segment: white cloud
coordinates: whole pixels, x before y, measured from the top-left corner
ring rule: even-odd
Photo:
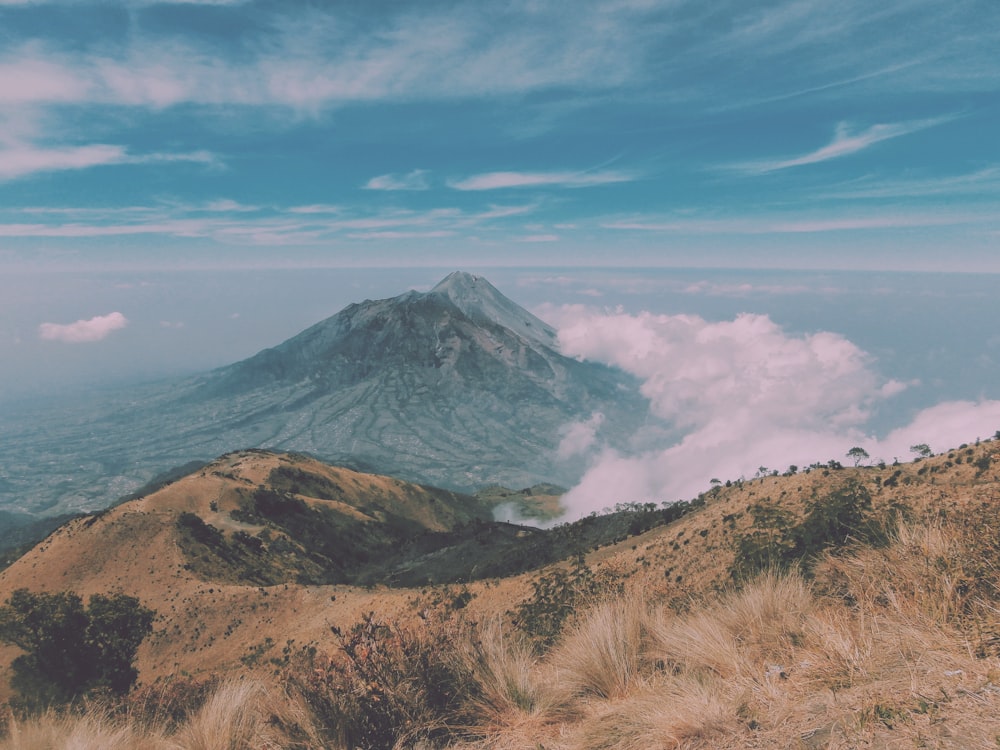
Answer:
[[[296,206],[288,209],[290,213],[301,214],[338,214],[343,211],[343,207],[329,204],[312,204],[310,205]]]
[[[107,315],[99,316],[86,320],[79,320],[70,324],[42,323],[39,327],[39,334],[42,339],[72,343],[86,343],[99,341],[105,338],[114,331],[124,328],[128,323],[127,319],[119,312],[113,312]]]
[[[51,148],[41,148],[25,143],[12,143],[8,140],[4,148],[0,148],[0,179],[14,179],[40,172],[75,170],[110,165],[191,162],[205,164],[217,164],[217,158],[206,150],[188,153],[156,153],[136,155],[129,154],[122,146],[104,144]]]
[[[604,414],[596,412],[586,421],[572,423],[563,428],[560,443],[557,450],[557,455],[562,461],[584,453],[595,444],[598,430],[605,420]]]
[[[110,164],[121,164],[128,159],[125,149],[119,146],[98,144],[86,146],[44,149],[28,146],[0,149],[0,179],[11,179],[21,177],[36,172],[81,169]]]
[[[716,218],[687,216],[667,217],[651,215],[607,220],[600,223],[601,228],[620,231],[656,232],[697,235],[733,235],[802,234],[965,225],[991,223],[996,220],[996,212],[993,206],[979,207],[968,206],[962,210],[905,208],[875,212],[803,212],[796,214],[776,214],[772,216],[737,216]]]
[[[79,51],[54,43],[24,43],[0,58],[0,102],[121,104],[159,109],[183,103],[277,105],[311,112],[337,103],[515,94],[556,86],[571,86],[579,90],[611,89],[634,76],[642,50],[619,42],[623,36],[634,36],[635,14],[600,14],[599,5],[581,16],[568,18],[562,6],[542,4],[529,8],[512,7],[502,14],[478,12],[474,5],[440,10],[406,4],[397,12],[379,13],[373,25],[371,17],[338,8],[315,6],[273,16],[268,24],[243,38],[252,56],[229,57],[224,49],[203,44],[195,35],[152,36],[137,30],[115,45],[112,41],[97,51]]]
[[[218,199],[205,204],[201,208],[206,211],[228,213],[232,212],[241,213],[247,213],[259,211],[261,207],[243,204],[231,199]]]
[[[934,452],[946,451],[963,443],[971,443],[977,439],[992,437],[1000,427],[1000,401],[985,400],[980,402],[962,401],[944,402],[919,412],[910,423],[891,432],[868,452],[874,456],[907,458],[911,457],[909,447],[920,443],[928,444]]]
[[[401,191],[421,191],[430,189],[426,176],[427,170],[417,169],[408,173],[402,174],[386,174],[371,178],[363,187],[370,190]]]
[[[794,337],[763,315],[741,314],[731,321],[710,322],[694,315],[627,314],[621,311],[601,312],[579,305],[542,309],[542,316],[557,326],[563,354],[613,364],[642,379],[642,392],[650,401],[650,414],[674,429],[674,442],[637,445],[630,456],[606,449],[599,451],[579,485],[563,501],[576,517],[621,501],[674,500],[690,497],[707,488],[710,478],[752,476],[762,466],[779,469],[842,457],[852,445],[874,443],[864,430],[875,405],[906,386],[878,376],[871,357],[844,337],[828,331]],[[569,425],[566,434],[582,440],[587,435],[579,425]]]
[[[615,171],[594,171],[572,172],[568,171],[522,172],[505,171],[478,174],[461,179],[447,181],[450,187],[457,190],[468,191],[537,187],[554,187],[579,188],[634,181],[636,175]]]
[[[746,162],[734,165],[735,169],[752,173],[765,173],[800,166],[818,163],[855,154],[883,141],[889,140],[950,121],[954,117],[944,117],[906,122],[877,124],[856,132],[849,123],[843,122],[837,124],[833,140],[827,145],[812,152],[796,157],[786,159]]]

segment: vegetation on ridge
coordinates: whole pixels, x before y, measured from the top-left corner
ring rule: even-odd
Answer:
[[[315,611],[329,624],[326,636],[263,652],[239,679],[149,684],[105,708],[8,721],[6,748],[30,748],[30,736],[48,736],[48,748],[92,732],[94,748],[156,747],[409,748],[464,750],[644,750],[648,748],[859,747],[987,748],[1000,744],[1000,537],[996,526],[997,442],[985,441],[908,465],[847,467],[829,464],[715,486],[690,505],[624,504],[608,517],[595,517],[545,533],[525,531],[524,544],[576,536],[577,550],[550,566],[514,579],[488,579],[461,587],[371,591],[371,602],[408,597],[409,609],[340,619],[338,599]],[[301,587],[290,601],[347,596],[348,587]],[[220,506],[215,532],[228,541],[237,533]],[[279,586],[254,590],[262,601],[278,598]]]

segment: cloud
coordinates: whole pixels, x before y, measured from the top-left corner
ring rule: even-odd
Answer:
[[[978,439],[992,437],[1000,427],[1000,401],[985,400],[980,402],[966,401],[953,401],[941,403],[921,411],[906,425],[892,431],[867,451],[873,456],[878,455],[884,458],[893,457],[911,457],[909,446],[923,443],[928,444],[934,452],[941,452]]]
[[[580,517],[622,501],[673,501],[690,498],[708,488],[711,478],[730,479],[755,476],[761,468],[783,471],[792,463],[800,467],[831,460],[845,460],[848,448],[862,446],[875,461],[909,457],[909,446],[925,442],[938,451],[993,434],[1000,426],[1000,401],[957,401],[938,404],[917,413],[908,423],[880,438],[869,433],[868,420],[875,407],[913,384],[879,376],[872,357],[838,333],[822,332],[806,335],[789,335],[766,316],[743,314],[729,321],[710,322],[693,315],[630,314],[572,305],[539,309],[543,317],[557,326],[562,353],[618,366],[642,379],[642,391],[650,400],[650,415],[672,429],[624,454],[598,444],[598,414],[589,421],[566,425],[558,453],[563,459],[586,452],[592,458],[582,479],[562,500],[568,518]]]
[[[296,206],[288,209],[290,213],[299,214],[340,214],[344,209],[340,206],[328,204],[311,204],[309,205]]]
[[[819,193],[819,197],[837,199],[862,199],[905,198],[947,195],[976,195],[995,196],[1000,189],[1000,167],[992,166],[971,173],[930,178],[877,179],[865,178],[834,186]]]
[[[619,231],[655,232],[700,235],[744,234],[749,235],[822,233],[867,230],[881,230],[993,223],[996,219],[996,212],[990,207],[969,206],[962,210],[936,207],[932,210],[910,207],[894,210],[857,212],[803,212],[799,214],[778,214],[771,216],[736,216],[716,218],[687,216],[666,217],[651,215],[601,221],[600,228]]]
[[[550,171],[548,172],[496,172],[484,173],[456,180],[449,180],[447,184],[454,189],[464,191],[476,191],[501,189],[540,187],[552,187],[579,188],[634,181],[636,176],[628,173],[615,171],[572,172],[566,171]]]
[[[455,236],[465,231],[488,226],[534,210],[534,205],[491,205],[479,211],[465,211],[454,207],[433,208],[421,211],[394,208],[375,211],[337,206],[310,205],[285,208],[248,206],[227,199],[200,204],[170,204],[104,209],[63,207],[53,209],[30,207],[19,211],[31,217],[31,221],[0,221],[0,237],[86,238],[155,235],[179,238],[207,238],[223,244],[292,245],[316,244],[340,237],[368,239],[439,238]]]
[[[569,424],[563,428],[560,443],[557,450],[557,455],[562,461],[584,453],[595,444],[598,430],[603,423],[605,418],[601,412],[594,412],[588,420]]]
[[[539,313],[558,328],[560,347],[565,355],[612,364],[640,378],[642,393],[649,399],[651,416],[665,427],[627,455],[594,445],[584,425],[567,425],[565,454],[580,446],[591,450],[593,459],[581,482],[563,499],[572,516],[578,517],[621,501],[670,501],[688,498],[705,489],[712,477],[731,478],[754,475],[762,466],[783,469],[790,463],[801,465],[842,457],[851,445],[877,445],[866,433],[866,423],[877,405],[906,386],[878,375],[873,358],[841,335],[828,332],[792,336],[765,315],[741,314],[732,320],[711,322],[694,315],[627,314],[621,311],[599,311],[580,305],[543,308]]]
[[[261,207],[257,206],[243,204],[231,199],[218,199],[204,204],[200,209],[210,212],[235,213],[247,213],[259,211]]]
[[[111,164],[120,164],[127,160],[126,150],[119,146],[107,145],[89,145],[89,146],[43,149],[27,146],[19,148],[6,148],[0,151],[0,179],[13,179],[37,172],[80,169]]]
[[[104,339],[114,331],[124,328],[128,323],[127,319],[119,312],[113,312],[107,315],[99,316],[86,320],[79,320],[70,324],[42,323],[39,327],[39,334],[42,339],[70,343],[86,343],[99,341]]]
[[[833,140],[828,145],[806,154],[787,159],[744,162],[731,166],[737,170],[755,174],[759,174],[828,161],[858,153],[878,143],[951,121],[955,117],[942,117],[899,123],[877,124],[863,130],[854,132],[850,124],[843,121],[837,125]]]
[[[408,173],[402,174],[386,174],[371,178],[362,188],[371,190],[400,191],[419,191],[428,190],[430,186],[426,178],[427,170],[416,169]]]
[[[109,165],[190,162],[205,164],[218,164],[217,158],[206,150],[187,153],[156,153],[137,155],[129,154],[125,148],[117,145],[99,144],[72,147],[42,148],[20,143],[12,145],[8,145],[0,150],[0,179],[14,179],[41,172],[76,170]]]
[[[643,390],[657,416],[688,427],[705,428],[722,419],[731,423],[751,422],[760,414],[768,414],[770,419],[799,424],[807,416],[818,424],[860,424],[868,415],[877,381],[869,356],[842,336],[825,332],[792,338],[765,315],[741,314],[731,321],[711,323],[697,316],[612,313],[590,313],[580,305],[561,308],[563,314],[550,317],[558,327],[560,346],[567,355],[615,364],[644,380]]]
[[[242,10],[231,36],[242,53],[233,56],[229,45],[207,44],[195,34],[148,34],[137,24],[124,36],[110,36],[99,49],[75,48],[56,39],[17,45],[0,58],[0,102],[113,104],[161,109],[181,104],[281,106],[307,111],[349,102],[398,101],[513,95],[555,87],[573,87],[576,91],[611,90],[634,76],[642,54],[637,45],[622,45],[619,39],[633,36],[639,20],[648,13],[603,13],[600,3],[592,4],[587,13],[570,19],[560,4],[540,3],[528,8],[513,6],[501,14],[477,11],[475,4],[439,9],[404,4],[397,11],[369,13],[322,5],[259,16],[252,7]]]

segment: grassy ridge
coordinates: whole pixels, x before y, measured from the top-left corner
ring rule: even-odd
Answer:
[[[498,578],[471,585],[457,597],[444,588],[413,592],[413,612],[390,618],[373,612],[313,643],[293,645],[255,670],[191,683],[164,681],[141,689],[122,702],[9,722],[0,748],[95,747],[453,748],[457,750],[643,750],[657,748],[827,748],[894,747],[983,748],[1000,746],[1000,544],[997,508],[997,441],[988,442],[899,467],[815,467],[807,474],[762,477],[712,489],[675,518],[655,506],[621,506],[615,515],[560,528],[553,536],[532,532],[502,543],[522,552],[565,545],[573,557],[514,582]]]

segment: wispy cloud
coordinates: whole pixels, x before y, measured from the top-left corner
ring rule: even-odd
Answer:
[[[945,195],[981,195],[992,198],[1000,193],[1000,167],[993,166],[965,174],[934,177],[905,177],[893,179],[882,179],[867,177],[833,186],[818,192],[818,197],[838,199],[876,199],[922,197]]]
[[[345,210],[341,206],[329,204],[311,204],[309,205],[295,206],[288,209],[290,213],[299,214],[338,214]]]
[[[113,312],[107,315],[94,317],[86,320],[82,319],[70,324],[42,323],[39,327],[39,335],[43,340],[58,341],[68,343],[87,343],[99,341],[105,338],[114,331],[125,327],[128,323],[127,319],[119,312]]]
[[[809,213],[763,216],[738,216],[721,218],[673,217],[651,216],[626,218],[602,222],[600,226],[605,229],[621,231],[653,232],[706,235],[746,234],[751,235],[816,233],[862,230],[881,230],[981,224],[996,221],[996,212],[990,209],[978,211],[937,209],[932,211],[904,208],[875,213],[857,214]]]
[[[25,144],[8,144],[0,150],[0,180],[16,179],[40,172],[78,170],[108,165],[171,163],[187,162],[203,164],[219,164],[217,158],[206,150],[187,153],[172,153],[130,154],[123,146],[103,144],[52,148],[41,148]]]
[[[261,207],[257,206],[242,204],[237,201],[230,199],[218,199],[204,204],[201,209],[210,212],[229,213],[233,212],[240,213],[249,213],[259,211]]]
[[[421,191],[429,189],[426,170],[416,169],[404,174],[386,174],[371,178],[363,187],[370,190],[399,191]]]
[[[90,145],[86,146],[45,149],[31,147],[7,148],[0,151],[0,179],[14,179],[37,172],[82,169],[104,165],[124,163],[128,158],[125,149],[119,146],[107,145]]]
[[[535,172],[512,172],[504,171],[479,174],[460,179],[449,180],[447,184],[454,189],[464,191],[475,191],[518,188],[551,187],[579,188],[634,181],[637,177],[633,174],[616,171],[585,171],[581,172],[559,171]]]
[[[390,240],[457,236],[463,232],[500,225],[507,219],[520,216],[535,209],[534,205],[490,205],[476,212],[452,207],[433,208],[421,211],[395,208],[378,211],[338,206],[296,206],[285,209],[244,205],[230,199],[223,199],[201,204],[165,204],[160,206],[101,209],[62,207],[54,210],[36,207],[4,212],[7,216],[23,214],[32,217],[32,221],[0,221],[0,238],[89,238],[152,235],[181,238],[207,238],[226,244],[299,245],[322,242],[337,238]]]
[[[495,14],[477,12],[474,5],[443,10],[405,6],[398,11],[375,14],[347,12],[336,6],[273,15],[256,25],[234,24],[234,34],[243,34],[244,49],[253,53],[236,59],[223,47],[207,45],[195,35],[149,36],[136,29],[125,36],[108,40],[99,52],[53,42],[24,44],[0,58],[0,102],[66,103],[111,103],[160,109],[182,103],[276,105],[308,110],[350,102],[519,94],[563,85],[580,90],[610,89],[633,77],[642,53],[636,45],[621,45],[619,39],[632,36],[638,18],[652,12],[603,13],[599,2],[589,7],[591,17],[568,18],[561,6],[542,3],[532,9],[511,8],[498,24]]]
[[[837,125],[833,139],[828,145],[803,155],[784,159],[753,161],[739,163],[731,165],[732,169],[753,174],[761,174],[801,166],[819,163],[852,155],[865,150],[878,143],[899,137],[944,123],[954,119],[954,117],[944,117],[897,123],[889,123],[877,124],[857,131],[848,123],[842,122]]]

